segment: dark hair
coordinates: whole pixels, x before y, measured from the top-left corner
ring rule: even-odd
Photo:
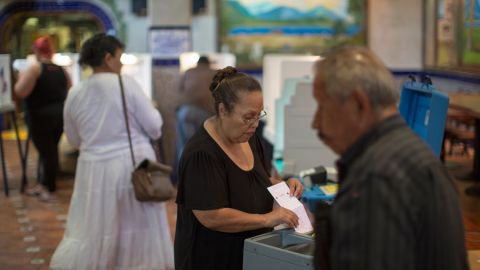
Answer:
[[[197,64],[205,64],[209,65],[210,64],[210,60],[209,60],[208,56],[202,55],[201,57],[200,55],[198,62],[197,60]]]
[[[214,99],[215,110],[218,115],[218,104],[223,103],[227,111],[227,112],[231,112],[234,106],[238,100],[238,93],[242,91],[248,92],[261,91],[261,87],[258,81],[252,77],[244,73],[239,72],[233,67],[229,66],[223,69],[218,70],[214,77],[210,86],[210,90]]]
[[[97,33],[92,37],[85,41],[82,45],[79,61],[78,61],[80,65],[87,65],[92,67],[96,67],[102,65],[104,58],[107,53],[114,55],[116,50],[124,48],[124,44],[119,41],[118,39],[113,36],[107,35],[104,33]]]

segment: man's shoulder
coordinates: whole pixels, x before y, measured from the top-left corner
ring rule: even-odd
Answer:
[[[426,169],[435,166],[440,166],[440,161],[426,143],[407,127],[399,128],[383,135],[367,149],[358,162],[364,167],[383,174],[397,173],[400,171],[412,172]]]

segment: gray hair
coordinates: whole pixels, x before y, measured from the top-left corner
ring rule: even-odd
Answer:
[[[346,100],[354,90],[359,89],[366,92],[371,102],[374,109],[378,111],[397,103],[399,96],[399,91],[391,73],[377,56],[374,55],[369,49],[362,47],[342,47],[333,50],[326,55],[325,58],[320,60],[315,63],[315,74],[320,73],[324,75],[326,93],[342,102]]]

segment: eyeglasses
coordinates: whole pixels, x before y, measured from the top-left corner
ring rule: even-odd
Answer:
[[[257,122],[261,119],[266,117],[267,115],[266,111],[262,110],[262,111],[258,116],[250,117],[242,117],[242,119],[245,124],[245,125],[249,125],[249,126]]]

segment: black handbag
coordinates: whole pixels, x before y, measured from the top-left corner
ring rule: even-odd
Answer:
[[[145,159],[136,167],[135,157],[134,156],[133,147],[129,125],[128,118],[125,94],[122,80],[120,75],[118,75],[121,92],[123,109],[127,131],[132,162],[134,169],[131,176],[131,180],[133,185],[135,196],[138,201],[145,202],[160,202],[170,200],[176,196],[176,190],[172,184],[170,178],[170,174],[172,170],[171,166],[147,159]]]

